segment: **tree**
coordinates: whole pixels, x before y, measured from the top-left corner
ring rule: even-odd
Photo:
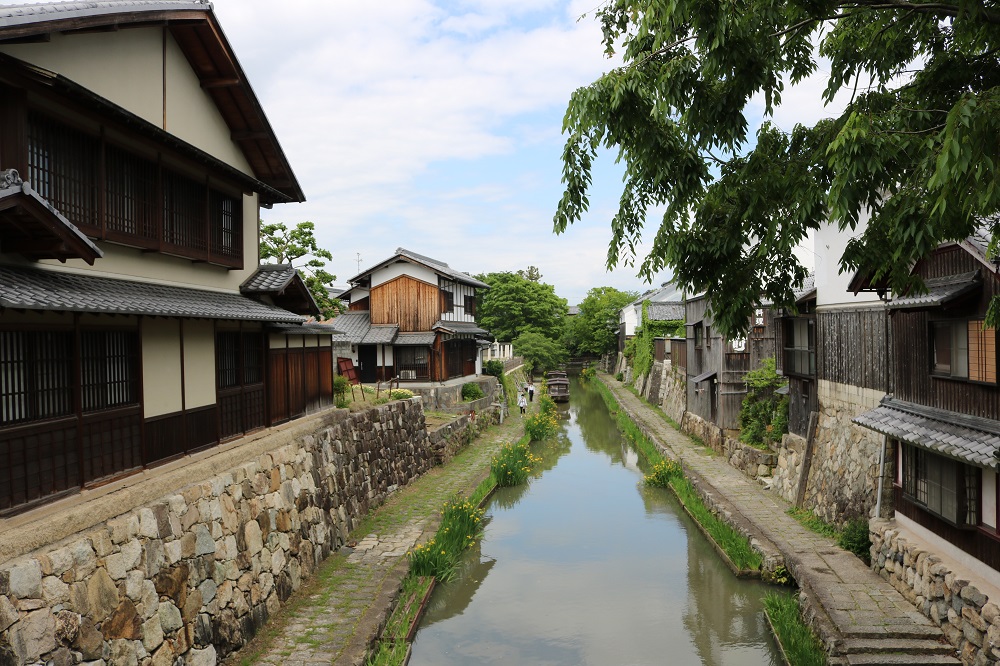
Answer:
[[[569,350],[577,355],[601,355],[614,351],[617,347],[621,309],[638,298],[638,292],[624,292],[611,287],[597,287],[589,290],[587,295],[579,306],[579,314],[571,319],[569,324],[567,337]]]
[[[566,349],[558,341],[554,340],[539,332],[530,330],[523,333],[513,340],[513,346],[515,354],[523,356],[533,371],[545,371],[556,368],[566,361],[567,355]]]
[[[536,331],[551,339],[558,339],[562,332],[567,310],[567,301],[557,296],[552,285],[530,280],[516,273],[501,272],[474,276],[479,280],[490,285],[490,289],[480,293],[477,316],[480,324],[500,341],[512,341],[525,331]]]
[[[783,306],[794,304],[792,289],[806,274],[792,250],[810,232],[829,222],[844,232],[859,230],[865,215],[871,214],[865,232],[850,242],[839,262],[843,271],[860,271],[899,294],[923,284],[908,274],[914,261],[929,254],[942,241],[964,239],[986,218],[995,232],[1000,224],[1000,140],[1000,12],[994,2],[835,0],[784,3],[750,0],[742,4],[688,0],[610,0],[597,11],[609,55],[620,48],[625,64],[572,94],[563,124],[568,137],[563,155],[565,189],[553,221],[556,232],[563,231],[587,210],[593,163],[600,148],[615,149],[627,172],[607,257],[608,267],[633,262],[647,211],[657,204],[665,209],[649,253],[638,272],[648,278],[665,267],[673,268],[673,280],[692,293],[709,292],[716,325],[731,336],[746,330],[755,304],[762,298]],[[772,118],[786,84],[803,80],[820,68],[830,72],[822,99],[829,103],[839,91],[851,96],[842,114],[785,133],[766,121],[753,138],[748,135],[749,104],[762,104],[765,118]]]
[[[539,282],[542,276],[539,269],[534,266],[528,266],[527,269],[518,270],[517,273],[520,277],[533,282]]]
[[[265,224],[261,221],[259,256],[262,263],[269,259],[274,259],[276,264],[286,263],[294,266],[294,262],[304,257],[308,259],[300,266],[295,266],[300,272],[320,310],[323,318],[334,318],[343,308],[338,300],[330,297],[327,287],[336,280],[336,276],[325,270],[326,263],[321,259],[332,260],[332,254],[327,250],[319,247],[314,235],[315,227],[314,223],[308,221],[300,222],[291,231],[283,223]]]

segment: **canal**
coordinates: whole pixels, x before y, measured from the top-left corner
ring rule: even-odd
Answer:
[[[599,394],[573,378],[570,405],[560,407],[564,418],[561,430],[553,439],[533,445],[533,452],[544,459],[528,485],[497,491],[488,502],[485,537],[468,552],[458,577],[436,587],[413,643],[410,665],[473,664],[659,664],[731,666],[778,665],[782,661],[764,615],[761,599],[768,587],[758,581],[737,580],[667,490],[646,487],[642,482],[646,464],[622,437]]]

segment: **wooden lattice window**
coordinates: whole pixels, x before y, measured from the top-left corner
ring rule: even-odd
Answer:
[[[0,425],[8,425],[68,415],[73,412],[72,384],[73,370],[73,335],[68,332],[0,331]]]
[[[941,456],[916,446],[904,443],[902,447],[903,493],[926,510],[956,525],[973,526],[978,525],[980,510],[979,485],[979,469],[954,459]]]
[[[241,200],[212,189],[210,193],[209,213],[210,217],[211,239],[211,251],[213,255],[235,259],[242,258],[242,211]]]
[[[217,381],[219,390],[264,383],[264,356],[259,333],[233,332],[218,332],[217,337],[216,353],[217,357]]]
[[[99,229],[97,178],[99,172],[100,140],[39,114],[31,113],[28,120],[28,181],[34,189],[68,219],[83,230],[92,232]]]
[[[149,241],[155,241],[158,235],[156,225],[156,188],[157,168],[155,163],[132,154],[113,146],[108,146],[106,152],[106,231]]]
[[[164,210],[163,215],[163,243],[177,247],[202,252],[207,250],[205,207],[205,185],[171,172],[165,172],[163,180]]]
[[[84,331],[81,336],[81,367],[82,403],[84,412],[136,404],[139,402],[139,376],[138,333],[134,331]]]
[[[996,329],[985,327],[983,320],[973,320],[968,322],[969,380],[974,381],[996,384],[997,380]]]

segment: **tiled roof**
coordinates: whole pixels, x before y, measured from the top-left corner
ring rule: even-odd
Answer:
[[[392,344],[398,331],[398,326],[394,325],[372,325],[361,342],[363,344]]]
[[[812,273],[805,278],[801,287],[794,289],[794,295],[797,303],[810,298],[815,297],[816,292],[815,275],[816,274]]]
[[[100,1],[75,1],[8,5],[0,6],[0,27],[49,20],[96,16],[104,14],[116,14],[124,12],[142,12],[183,10],[208,11],[212,8],[208,0],[102,0]]]
[[[937,278],[929,278],[925,280],[926,293],[896,298],[888,303],[889,309],[917,309],[938,307],[978,288],[982,282],[979,272],[975,271],[968,273]]]
[[[428,346],[433,345],[437,334],[431,332],[400,332],[393,343],[398,346]]]
[[[290,334],[313,335],[335,335],[343,333],[330,324],[311,322],[306,324],[296,325],[282,325],[268,326],[266,330],[278,333]]]
[[[489,285],[477,280],[466,273],[450,268],[447,263],[399,247],[393,256],[382,261],[349,279],[349,282],[353,283],[384,265],[400,257],[405,257],[417,263],[422,264],[438,273],[455,281],[475,287],[489,289]]]
[[[651,302],[647,309],[647,314],[650,321],[659,321],[682,320],[685,318],[685,308],[683,303],[653,303]]]
[[[8,266],[0,266],[0,306],[23,310],[102,313],[294,323],[305,321],[303,317],[274,306],[261,303],[236,293],[213,291],[93,276],[67,272]]]
[[[473,322],[451,321],[446,321],[440,320],[432,326],[433,330],[441,330],[447,333],[460,334],[488,334],[488,331],[481,328]]]
[[[994,454],[1000,447],[1000,422],[918,405],[886,396],[879,406],[856,417],[853,421],[857,424],[883,434],[949,457],[958,459],[975,465],[992,467],[996,461]]]
[[[353,344],[360,344],[371,326],[369,311],[349,311],[340,314],[331,321],[331,325],[338,329],[341,333],[333,336],[333,341],[338,342],[347,342]]]
[[[256,271],[240,286],[241,293],[276,293],[282,291],[297,275],[297,270],[289,264],[265,264],[259,266]]]

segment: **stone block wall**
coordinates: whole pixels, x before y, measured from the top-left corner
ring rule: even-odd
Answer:
[[[491,406],[475,413],[461,416],[454,421],[444,425],[429,433],[429,444],[434,456],[435,464],[443,464],[449,462],[462,449],[476,439],[478,435],[490,426],[499,422],[500,411],[498,406]]]
[[[691,412],[684,412],[681,424],[682,430],[686,433],[699,439],[706,445],[720,453],[724,453],[724,444],[725,436],[721,428],[707,420]]]
[[[309,421],[309,429],[280,429],[176,471],[180,482],[169,493],[135,505],[111,504],[120,513],[107,520],[97,516],[83,529],[30,552],[17,552],[17,544],[6,544],[4,551],[16,554],[0,564],[0,664],[69,664],[159,666],[215,664],[217,659],[244,645],[323,559],[340,546],[362,517],[399,486],[405,485],[431,467],[434,458],[419,398],[391,403],[358,413],[332,409]]]
[[[730,465],[739,470],[750,479],[767,478],[772,477],[777,461],[777,454],[771,451],[765,451],[748,445],[734,438],[726,437],[724,441],[724,453]]]
[[[940,627],[948,640],[958,651],[963,664],[996,664],[1000,659],[1000,608],[969,581],[960,578],[935,555],[910,543],[896,531],[891,521],[875,520],[870,523],[872,569],[890,583],[920,611]]]
[[[777,453],[776,465],[770,487],[788,502],[795,502],[804,459],[805,448],[807,443],[805,439],[797,435],[786,433],[783,437]]]
[[[838,524],[855,517],[868,517],[875,506],[880,450],[883,444],[883,436],[851,423],[854,416],[878,406],[884,392],[820,380],[818,386],[819,418],[803,505],[828,522]]]
[[[675,368],[670,361],[664,363],[660,392],[661,396],[659,403],[665,414],[678,423],[682,422],[687,402],[687,378],[685,368]]]
[[[481,375],[473,377],[469,377],[467,383],[477,383],[483,391],[485,397],[470,403],[463,402],[462,391],[463,384],[456,384],[444,386],[420,387],[408,387],[403,384],[402,388],[409,388],[417,395],[421,396],[425,408],[429,410],[439,410],[453,413],[466,412],[484,409],[492,403],[498,391],[499,384],[496,378],[490,375]]]

